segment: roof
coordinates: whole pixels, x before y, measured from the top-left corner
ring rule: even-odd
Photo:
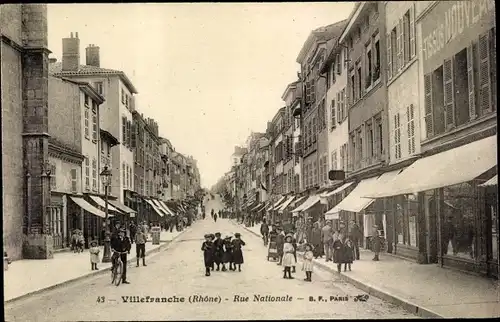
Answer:
[[[290,90],[291,90],[296,87],[299,82],[299,80],[297,80],[293,82],[289,84],[288,84],[285,90],[282,95],[282,100],[285,100],[286,97]]]
[[[112,145],[113,146],[120,144],[119,140],[115,137],[109,132],[101,128],[100,130],[100,134],[108,140]]]
[[[95,100],[100,104],[102,104],[105,100],[103,96],[101,96],[91,84],[87,82],[78,81],[70,79],[64,77],[60,77],[52,76],[52,77],[61,79],[62,80],[79,86],[88,94]]]
[[[123,71],[109,69],[87,65],[79,65],[78,71],[62,71],[62,62],[57,62],[49,64],[49,74],[56,76],[64,76],[68,77],[73,76],[118,76],[124,82],[127,87],[133,94],[139,93],[130,80]]]
[[[343,30],[347,21],[347,19],[322,27],[318,28],[312,31],[311,32],[298,55],[297,60],[296,58],[297,63],[301,63],[305,57],[307,53],[314,43],[315,42],[323,42],[328,41],[336,37],[339,37]]]
[[[342,27],[341,28],[334,38],[335,38],[335,40],[332,45],[328,46],[327,47],[328,52],[327,53],[327,57],[320,68],[320,72],[322,73],[326,72],[328,66],[330,66],[333,62],[336,55],[342,47],[339,42],[340,37],[348,22],[347,18],[346,20],[342,21],[341,23]]]

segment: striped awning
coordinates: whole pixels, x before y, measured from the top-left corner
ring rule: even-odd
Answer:
[[[101,207],[106,208],[106,202],[102,199],[100,197],[96,196],[89,195],[90,198]],[[108,210],[117,212],[121,213],[121,211],[112,206],[108,201]]]
[[[486,187],[487,186],[493,186],[498,184],[498,175],[495,175],[494,177],[482,184],[480,186]]]
[[[145,199],[145,200],[153,209],[160,217],[163,217],[164,215],[164,213],[158,208],[154,202],[148,199]]]
[[[295,196],[292,196],[290,197],[278,207],[277,211],[280,213],[282,213],[291,203],[295,198]]]

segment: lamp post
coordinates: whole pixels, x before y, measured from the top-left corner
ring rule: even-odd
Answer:
[[[109,218],[108,201],[108,188],[111,182],[112,173],[106,165],[103,170],[100,174],[101,179],[104,185],[105,191],[105,219],[104,226],[105,230],[104,248],[104,252],[102,262],[105,263],[111,262],[110,236],[111,235]]]

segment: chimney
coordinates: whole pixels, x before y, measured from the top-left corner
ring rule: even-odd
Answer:
[[[80,56],[79,51],[80,41],[78,37],[78,33],[76,33],[76,37],[73,37],[73,33],[71,31],[70,38],[63,38],[62,41],[63,50],[62,61],[62,71],[78,71],[79,67]]]
[[[90,44],[86,49],[86,65],[97,67],[100,67],[100,52],[99,54],[100,47],[93,44]]]

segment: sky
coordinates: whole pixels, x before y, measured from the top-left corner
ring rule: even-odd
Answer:
[[[62,38],[69,37],[70,32],[78,32],[80,40],[80,63],[85,65],[85,49],[90,43],[99,46],[101,67],[124,71],[138,90],[136,107],[141,113],[158,121],[160,135],[169,139],[177,151],[197,158],[203,186],[209,188],[230,169],[230,157],[236,145],[243,145],[251,132],[265,132],[267,123],[284,104],[281,97],[287,85],[295,80],[300,69],[296,59],[311,30],[346,19],[353,8],[353,3],[265,3],[123,4],[49,4],[48,12],[49,49],[54,53],[50,56],[62,60]]]

